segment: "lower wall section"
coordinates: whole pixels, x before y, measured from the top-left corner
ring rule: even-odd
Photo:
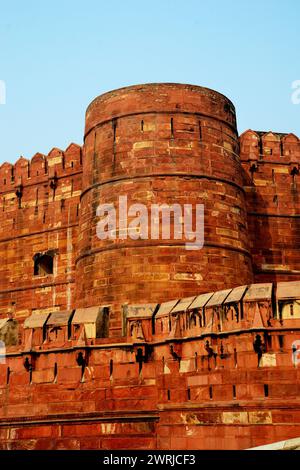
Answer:
[[[56,423],[54,420],[51,422],[44,420],[36,421],[35,423],[18,421],[12,422],[8,425],[4,423],[0,424],[0,449],[5,450],[19,450],[23,449],[32,450],[57,450],[61,449],[70,450],[109,449],[157,449],[156,424],[158,417],[154,414],[142,417],[128,416],[122,416],[107,418],[84,417],[80,420],[78,418],[64,418],[58,417]]]
[[[238,330],[233,334],[226,332],[210,333],[194,338],[171,338],[151,343],[108,343],[48,349],[45,343],[39,349],[28,351],[9,351],[0,367],[0,449],[133,449],[191,450],[244,449],[300,436],[300,364],[295,346],[299,344],[300,330],[296,325],[292,328],[265,330],[267,328]],[[264,347],[260,349],[254,348],[259,334]]]
[[[300,435],[300,408],[299,403],[295,407],[295,411],[281,408],[265,408],[256,404],[256,407],[239,404],[235,406],[223,408],[220,403],[215,403],[213,407],[207,408],[183,410],[176,410],[166,409],[161,413],[158,428],[158,439],[157,444],[159,449],[224,450],[238,450],[245,449],[259,445],[296,437]]]
[[[160,411],[147,413],[146,409],[143,413],[116,414],[109,416],[60,416],[32,421],[28,418],[23,421],[14,419],[9,422],[1,421],[0,426],[0,450],[6,450],[89,450],[93,449],[112,450],[116,449],[173,450],[235,450],[248,448],[300,436],[300,403],[296,403],[292,411],[287,407],[274,405],[273,409],[258,405],[251,407],[241,404],[230,407],[215,402],[214,406],[187,408],[162,407]]]

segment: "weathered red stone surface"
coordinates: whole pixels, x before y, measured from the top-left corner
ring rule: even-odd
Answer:
[[[300,281],[299,181],[300,144],[297,136],[247,131],[238,139],[234,106],[227,98],[214,91],[190,85],[166,84],[148,84],[121,89],[97,97],[87,109],[84,147],[72,144],[64,151],[55,148],[46,156],[37,154],[29,161],[21,157],[15,165],[4,163],[0,168],[0,338],[6,345],[6,361],[0,364],[0,446],[4,449],[139,449],[239,449],[300,436],[299,366],[300,314]],[[129,203],[205,204],[205,241],[202,250],[189,251],[177,240],[101,240],[96,236],[97,206],[101,203],[117,203],[119,195],[126,195]],[[35,270],[36,261],[47,255],[53,260],[53,272]]]
[[[244,188],[246,193],[249,233],[255,278],[259,282],[267,280],[290,280],[299,279],[300,264],[299,245],[300,224],[299,177],[300,149],[299,139],[292,134],[282,134],[247,131],[240,138],[241,150],[240,154],[245,176]]]
[[[130,87],[108,93],[95,99],[87,109],[86,118],[83,190],[81,200],[80,231],[76,264],[76,275],[80,282],[76,291],[79,304],[87,307],[91,301],[112,303],[115,308],[116,318],[111,318],[111,329],[120,328],[120,305],[125,302],[161,302],[170,298],[170,291],[177,297],[192,295],[195,291],[206,292],[213,289],[233,286],[237,282],[246,283],[252,280],[252,272],[246,227],[246,211],[242,169],[238,153],[238,139],[234,106],[228,99],[214,91],[199,87],[186,85],[161,84],[155,85]],[[152,204],[205,203],[205,243],[200,256],[197,251],[187,251],[178,240],[99,240],[96,235],[96,219],[95,208],[100,202],[117,204],[119,195],[127,194],[128,205],[135,203]]]

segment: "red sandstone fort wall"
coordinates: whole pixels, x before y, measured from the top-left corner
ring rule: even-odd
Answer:
[[[248,131],[241,136],[239,153],[234,108],[231,102],[218,93],[199,87],[167,84],[130,87],[103,95],[92,102],[87,111],[86,132],[84,150],[72,143],[65,152],[54,148],[47,157],[37,153],[30,162],[21,157],[14,166],[5,162],[0,169],[0,250],[2,262],[0,268],[0,314],[5,316],[9,311],[23,319],[34,309],[61,309],[103,303],[114,304],[115,310],[110,320],[111,335],[120,335],[120,309],[123,302],[165,301],[170,297],[169,291],[180,297],[197,292],[206,292],[252,281],[252,268],[257,281],[296,279],[300,278],[298,177],[300,153],[300,143],[296,136]],[[96,235],[96,207],[101,202],[117,202],[118,195],[128,195],[128,203],[205,203],[205,245],[201,253],[189,252],[173,240],[160,244],[153,241],[100,241]],[[55,249],[55,272],[50,276],[33,276],[34,254]]]
[[[87,109],[84,147],[72,144],[64,151],[55,148],[46,156],[38,153],[29,161],[21,157],[14,165],[4,163],[0,168],[0,322],[10,318],[10,326],[20,329],[15,343],[7,343],[5,364],[0,363],[0,446],[5,449],[88,448],[239,449],[299,436],[300,418],[299,389],[299,366],[293,360],[293,346],[299,339],[299,296],[284,300],[279,309],[276,282],[300,280],[299,182],[300,144],[297,136],[249,131],[238,138],[234,106],[227,98],[214,91],[188,85],[150,84],[117,90],[96,98]],[[127,195],[129,203],[203,203],[205,212],[205,243],[202,250],[190,252],[174,241],[99,240],[96,235],[96,210],[99,203],[117,203],[119,195]],[[57,311],[72,319],[75,310],[98,305],[109,308],[108,331],[100,337],[87,338],[82,324],[70,332],[68,323],[47,326],[47,315]],[[231,289],[242,284],[244,289],[253,282],[275,282],[270,295],[246,304],[242,297],[228,306],[224,302]],[[54,253],[53,274],[34,274],[36,254]],[[221,291],[222,303],[188,309],[194,296],[204,293],[210,297],[214,291]],[[34,312],[44,319],[43,327],[23,327],[23,323]],[[254,346],[257,334],[263,342],[260,360]],[[179,300],[183,299],[183,306],[172,313]]]
[[[72,143],[64,152],[55,148],[46,156],[38,153],[29,161],[21,157],[14,166],[5,162],[0,169],[0,254],[1,258],[0,273],[0,310],[2,317],[11,312],[18,318],[25,318],[34,310],[51,308],[60,310],[72,307],[74,302],[75,264],[82,172],[82,162],[81,147]],[[54,261],[54,274],[47,276],[34,276],[34,254],[54,250],[56,254]]]
[[[299,279],[300,273],[300,208],[299,187],[300,143],[298,138],[293,134],[283,135],[272,133],[257,133],[253,131],[247,131],[240,138],[240,153],[242,165],[245,172],[244,188],[246,193],[248,220],[248,232],[251,245],[252,260],[255,279],[259,282],[275,280],[291,280]]]
[[[282,317],[274,310],[270,298],[248,301],[244,295],[243,306],[243,317],[236,318],[237,304],[232,304],[220,324],[220,306],[205,307],[206,325],[199,326],[199,318],[204,314],[192,308],[177,307],[178,314],[172,316],[173,309],[162,303],[159,310],[144,305],[128,307],[128,321],[142,318],[143,339],[137,338],[127,322],[127,335],[114,343],[110,340],[78,341],[71,338],[61,345],[56,339],[47,340],[33,348],[15,346],[9,348],[6,364],[0,364],[0,448],[5,449],[112,449],[116,448],[169,449],[240,449],[298,436],[300,429],[299,376],[300,368],[293,361],[292,346],[299,337],[299,312],[293,316]],[[261,336],[263,344],[262,355],[259,357],[253,346],[257,334]],[[164,316],[170,320],[169,328],[161,330],[161,320]],[[80,354],[85,358],[84,367],[78,363]],[[192,302],[191,298],[181,301],[188,305]],[[147,328],[154,320],[155,329]]]

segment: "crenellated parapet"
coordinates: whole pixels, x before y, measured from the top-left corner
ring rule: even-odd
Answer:
[[[17,236],[23,233],[25,226],[27,233],[31,224],[36,228],[39,223],[44,229],[56,223],[54,214],[58,212],[61,223],[66,213],[66,218],[70,221],[70,216],[64,208],[72,202],[71,219],[78,219],[79,205],[79,197],[81,192],[82,176],[82,151],[81,146],[71,143],[65,151],[55,148],[51,150],[47,156],[37,152],[30,161],[21,156],[15,164],[3,163],[0,167],[0,220],[4,218],[4,225],[0,231],[0,239],[7,236],[7,232],[13,233]],[[77,199],[77,207],[73,206]]]
[[[268,179],[271,184],[276,183],[276,176],[285,175],[289,175],[290,179],[286,179],[286,183],[290,183],[295,184],[295,176],[299,174],[300,162],[300,141],[298,137],[293,134],[284,134],[269,132],[258,132],[249,130],[240,135],[240,156],[243,167],[249,177],[245,181],[246,186],[255,180]]]
[[[252,161],[254,160],[268,162],[274,162],[283,163],[296,162],[300,163],[300,141],[298,137],[291,133],[287,134],[268,132],[260,132],[251,130],[247,130],[239,136],[240,144],[240,156],[242,161]]]
[[[141,339],[148,341],[194,338],[198,337],[235,335],[237,333],[262,330],[260,331],[300,328],[300,281],[293,282],[263,283],[247,285],[224,290],[166,302],[151,306],[142,305],[138,306],[124,306],[124,314],[126,318],[127,330],[127,336],[129,340]]]
[[[127,344],[154,344],[162,342],[177,342],[215,338],[230,338],[234,341],[235,336],[252,333],[253,339],[258,332],[264,336],[268,335],[291,334],[287,331],[295,330],[295,335],[300,329],[300,281],[293,282],[263,283],[241,286],[161,303],[127,305],[123,305],[123,330],[122,341]],[[56,310],[50,309],[43,311],[33,309],[31,315],[18,321],[12,311],[2,318],[0,325],[0,339],[7,338],[6,345],[8,352],[12,346],[14,351],[40,351],[57,348],[68,349],[75,346],[109,345],[115,341],[109,337],[109,323],[113,315],[110,304],[85,308],[76,308],[68,310]]]
[[[72,142],[64,151],[55,147],[46,155],[41,153],[37,153],[29,160],[21,156],[15,164],[5,162],[0,167],[0,193],[5,193],[21,185],[26,186],[36,183],[40,184],[50,178],[56,177],[60,178],[82,171],[82,147]]]
[[[271,431],[278,438],[298,436],[300,428],[299,378],[300,368],[300,281],[245,285],[160,303],[127,304],[123,306],[123,337],[108,338],[108,323],[113,316],[109,305],[44,312],[34,311],[24,322],[18,322],[11,314],[0,321],[0,341],[6,341],[6,350],[0,349],[0,389],[0,445],[4,448],[46,448],[50,443],[57,448],[102,448],[106,446],[123,446],[126,431],[126,447],[178,449],[184,445],[187,449],[212,448],[217,449],[230,443],[230,449],[240,449],[267,442],[266,437]]]
[[[0,168],[0,256],[3,261],[0,267],[0,317],[11,308],[17,317],[28,316],[32,309],[44,310],[51,306],[55,310],[72,308],[75,273],[74,261],[76,254],[77,228],[79,219],[80,199],[82,184],[82,148],[72,142],[64,151],[54,147],[47,156],[37,152],[30,161],[21,156],[15,164],[3,163]]]
[[[300,262],[299,251],[300,247],[298,233],[299,229],[300,203],[299,197],[300,177],[299,173],[300,165],[300,142],[298,137],[293,134],[284,134],[269,132],[257,132],[249,130],[240,135],[240,155],[242,164],[248,217],[248,234],[250,242],[255,281],[266,282],[272,280],[290,281],[300,279]]]

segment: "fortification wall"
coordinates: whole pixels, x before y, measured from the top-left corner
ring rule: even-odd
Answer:
[[[21,157],[14,166],[5,162],[0,168],[0,316],[12,315],[23,319],[33,311],[56,310],[107,303],[114,307],[110,323],[110,335],[121,335],[121,304],[128,302],[153,302],[169,300],[171,291],[177,298],[197,292],[214,290],[252,281],[252,265],[257,281],[300,279],[299,234],[299,205],[298,188],[300,149],[299,139],[293,135],[246,131],[238,140],[234,107],[227,98],[214,91],[190,85],[166,84],[151,84],[125,88],[102,95],[94,100],[87,109],[84,150],[72,143],[65,151],[55,148],[46,156],[38,153],[29,161]],[[114,203],[117,208],[119,195],[127,196],[128,204],[143,203],[149,208],[152,203],[205,204],[205,246],[199,251],[189,251],[177,240],[99,240],[96,233],[97,221],[96,209],[100,203]],[[34,275],[34,256],[50,252],[55,254],[52,274]]]
[[[76,338],[74,328],[68,335],[68,326],[59,323],[66,335],[64,340],[51,334],[51,322],[47,327],[47,338],[34,346],[28,341],[39,329],[34,321],[26,326],[27,334],[22,334],[22,342],[7,349],[6,363],[0,363],[0,448],[5,449],[209,449],[241,449],[299,436],[300,429],[299,369],[299,336],[300,328],[299,291],[286,285],[276,294],[271,285],[257,285],[208,294],[204,307],[193,307],[204,296],[199,296],[156,305],[128,305],[126,312],[126,336],[114,342],[110,339],[88,339],[81,335]],[[285,306],[295,305],[294,312],[286,313],[280,307],[282,294],[286,295]]]
[[[60,310],[71,307],[74,302],[75,262],[82,174],[82,162],[81,149],[78,145],[72,144],[64,151],[55,148],[46,156],[38,153],[29,161],[22,157],[13,165],[5,163],[0,167],[0,255],[1,259],[0,272],[0,316],[6,316],[9,312],[18,318],[26,318],[34,309],[41,310],[47,309]],[[50,252],[55,254],[54,259],[53,274],[45,275],[34,274],[34,255]]]
[[[278,280],[295,280],[300,278],[300,210],[299,187],[300,143],[298,138],[292,134],[282,134],[247,131],[240,138],[240,157],[245,174],[244,187],[247,196],[248,230],[251,246],[252,260],[255,279],[259,282]]]
[[[300,427],[299,374],[300,289],[298,283],[280,286],[264,285],[249,287],[252,282],[300,281],[299,171],[300,139],[292,135],[247,131],[238,139],[234,106],[227,98],[214,91],[189,85],[167,84],[150,84],[116,90],[96,98],[87,109],[84,147],[72,144],[64,151],[55,148],[46,156],[37,154],[29,161],[21,157],[15,165],[4,163],[0,168],[0,337],[6,348],[5,360],[0,349],[0,447],[6,449],[86,448],[241,449],[299,436]],[[97,207],[102,203],[118,204],[119,195],[127,195],[127,204],[142,203],[149,209],[152,203],[205,204],[205,242],[202,250],[189,251],[177,240],[135,240],[129,239],[100,240],[97,236]],[[53,311],[60,314],[51,320]]]

